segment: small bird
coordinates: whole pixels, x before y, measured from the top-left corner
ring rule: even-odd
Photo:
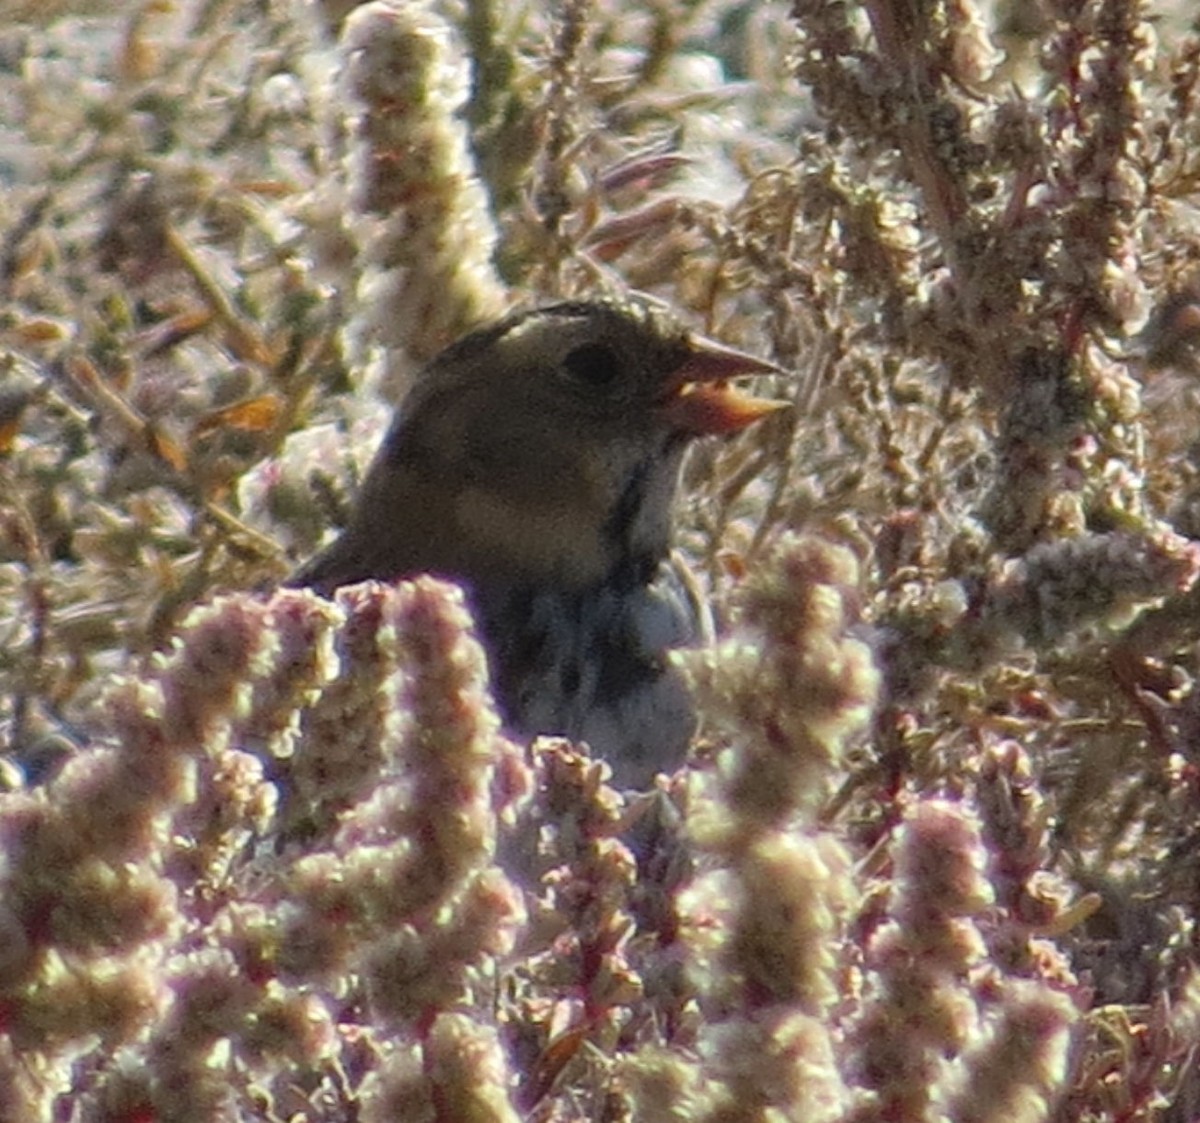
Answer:
[[[559,303],[521,312],[469,334],[429,362],[408,392],[368,472],[345,531],[286,581],[328,595],[337,587],[371,578],[387,581],[427,572],[464,585],[488,653],[496,699],[508,728],[517,735],[553,734],[584,742],[610,763],[617,783],[634,788],[681,764],[697,724],[688,695],[666,660],[668,649],[708,639],[712,621],[692,575],[671,551],[672,517],[683,455],[693,438],[737,432],[787,403],[750,397],[726,385],[731,378],[778,370],[774,365],[692,333],[650,301],[605,299]]]

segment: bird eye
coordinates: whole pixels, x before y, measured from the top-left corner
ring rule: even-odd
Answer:
[[[567,353],[562,364],[563,370],[573,379],[594,389],[605,389],[611,387],[617,380],[620,372],[618,356],[611,348],[602,344],[582,344]]]

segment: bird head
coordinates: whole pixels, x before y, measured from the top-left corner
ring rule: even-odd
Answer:
[[[648,302],[576,301],[532,309],[472,333],[444,351],[418,376],[370,470],[350,524],[342,538],[298,575],[300,582],[326,589],[368,577],[388,579],[423,570],[466,580],[478,586],[551,583],[574,589],[613,579],[641,580],[667,553],[680,464],[688,443],[697,437],[735,433],[787,403],[750,397],[728,385],[730,379],[779,369],[771,364],[697,335]]]

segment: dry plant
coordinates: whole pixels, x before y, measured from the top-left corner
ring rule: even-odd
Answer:
[[[121,13],[65,2],[8,6],[0,56],[0,1119],[39,1120],[528,1120],[1189,1122],[1200,1114],[1200,550],[1200,157],[1200,36],[1183,5],[1091,0],[558,3],[147,0]],[[691,765],[648,794],[614,792],[603,764],[561,740],[515,745],[500,728],[462,594],[432,580],[345,589],[331,602],[274,585],[339,524],[393,401],[431,353],[510,306],[629,287],[662,297],[694,324],[794,371],[768,388],[797,408],[689,460],[681,536],[725,623],[715,648],[678,654],[706,720]]]

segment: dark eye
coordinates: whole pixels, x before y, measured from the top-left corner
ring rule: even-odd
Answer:
[[[595,389],[607,389],[617,382],[620,373],[618,356],[609,346],[592,343],[579,346],[570,351],[563,360],[562,367],[566,374],[580,383]]]

